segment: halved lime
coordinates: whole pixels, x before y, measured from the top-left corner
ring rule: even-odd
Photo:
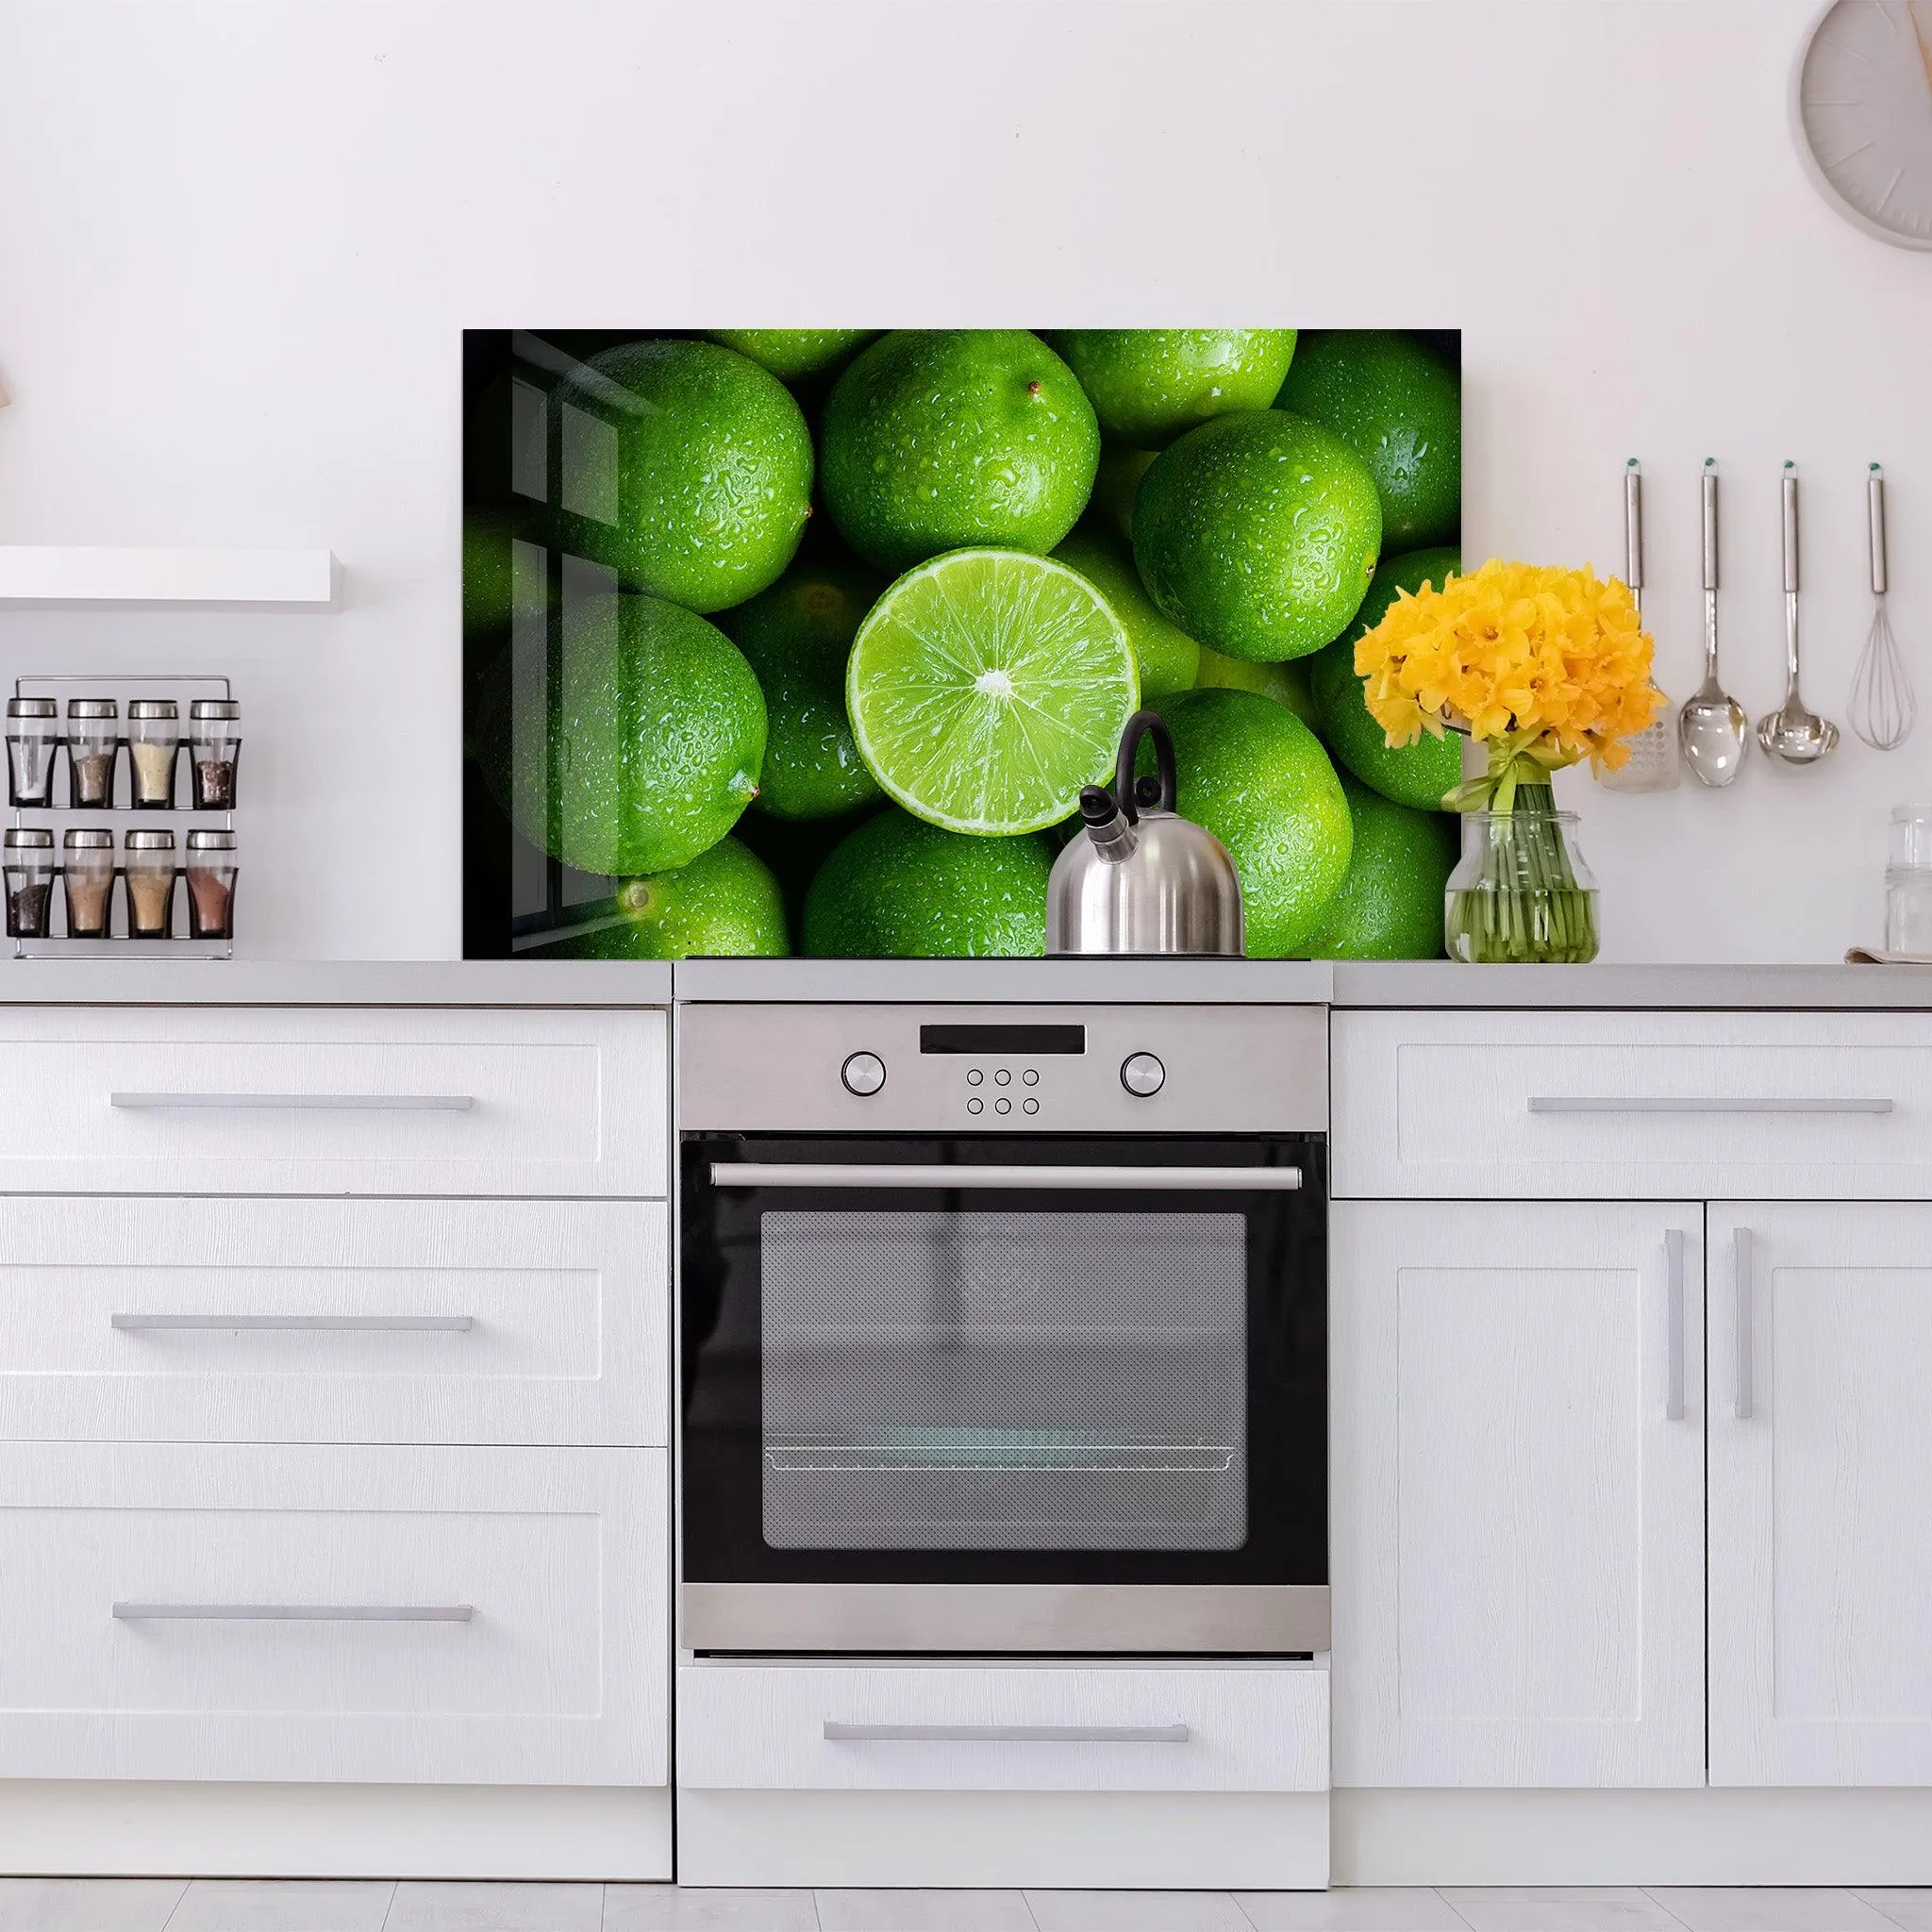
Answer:
[[[1016,551],[965,548],[937,558],[898,578],[876,602],[856,636],[847,669],[846,701],[859,753],[886,792],[914,815],[948,830],[985,835],[1026,834],[1058,822],[1074,810],[1081,786],[1104,780],[1113,769],[1121,732],[1140,699],[1135,663],[1124,628],[1098,591],[1074,571],[1048,558]]]

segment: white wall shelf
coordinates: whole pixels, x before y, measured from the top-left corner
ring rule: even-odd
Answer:
[[[233,608],[264,610],[324,610],[336,605],[337,561],[327,549],[210,549],[0,545],[0,608]]]

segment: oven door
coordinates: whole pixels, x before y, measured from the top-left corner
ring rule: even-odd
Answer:
[[[1321,1137],[802,1136],[687,1135],[682,1147],[682,1641],[693,1650],[1298,1653],[1327,1648],[1324,1166]]]

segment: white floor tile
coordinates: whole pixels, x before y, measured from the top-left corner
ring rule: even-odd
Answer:
[[[1893,1932],[1890,1924],[1879,1911],[1846,1890],[1830,1888],[1750,1887],[1746,1888],[1651,1888],[1648,1893],[1692,1932]]]
[[[406,1881],[398,1883],[383,1932],[600,1932],[604,1888],[595,1884],[491,1883]]]
[[[1322,1892],[1236,1893],[1237,1902],[1257,1932],[1468,1932],[1464,1921],[1435,1890],[1424,1889],[1359,1888]]]
[[[1021,1892],[1010,1890],[820,1890],[816,1895],[821,1932],[1036,1932],[1036,1923]]]
[[[160,1932],[187,1888],[185,1880],[102,1880],[0,1879],[0,1932]]]
[[[1248,1921],[1230,1893],[1219,1892],[1027,1890],[1024,1896],[1041,1932],[1253,1932]]]
[[[382,1932],[395,1889],[393,1881],[197,1880],[192,1883],[166,1925],[166,1932]]]
[[[1932,1932],[1932,1888],[1856,1888],[1855,1896],[1871,1905],[1905,1932]]]
[[[1683,1932],[1678,1921],[1639,1888],[1442,1888],[1442,1894],[1474,1932]]]
[[[818,1932],[819,1923],[812,1893],[807,1890],[708,1888],[613,1884],[606,1886],[603,1932]]]

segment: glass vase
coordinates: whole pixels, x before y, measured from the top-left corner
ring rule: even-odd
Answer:
[[[1465,813],[1462,855],[1445,888],[1445,945],[1451,958],[1473,963],[1583,963],[1594,958],[1598,950],[1596,882],[1576,848],[1576,814],[1553,808],[1546,788],[1517,787],[1511,810]]]

